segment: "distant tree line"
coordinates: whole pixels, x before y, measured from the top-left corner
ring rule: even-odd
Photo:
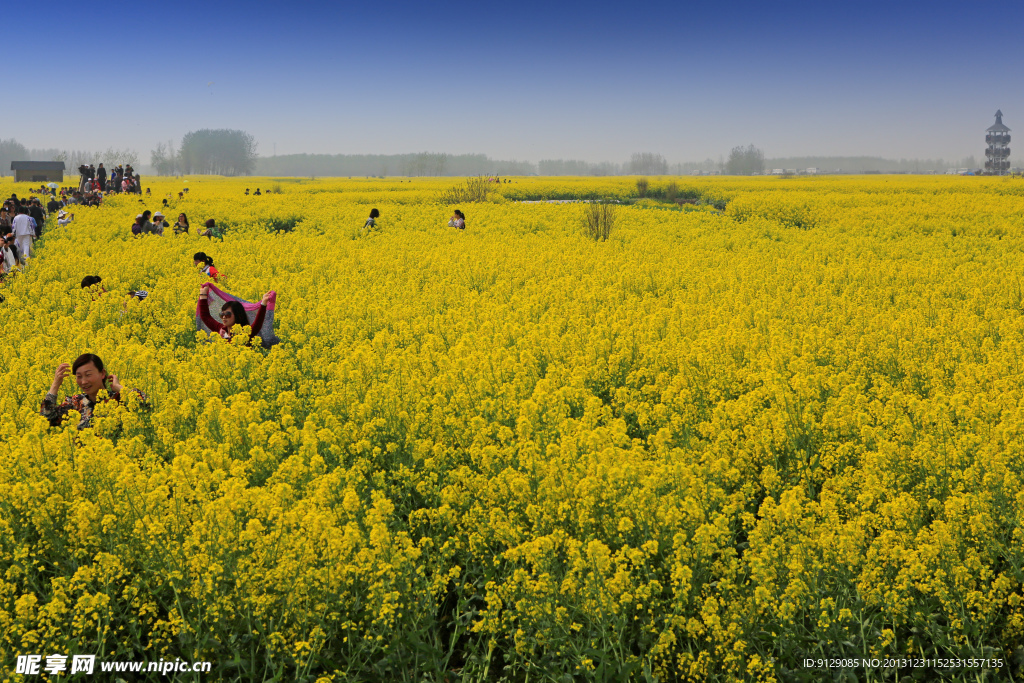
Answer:
[[[594,163],[578,160],[541,160],[537,165],[527,161],[494,159],[482,154],[451,155],[440,153],[427,153],[384,155],[325,155],[301,154],[259,158],[256,163],[257,175],[284,176],[455,176],[503,175],[518,176],[538,174],[548,176],[572,175],[581,176],[602,176],[628,174],[651,175],[664,175],[684,172],[682,165],[670,166],[663,155],[648,152],[633,154],[629,162],[622,164],[607,162]]]
[[[925,173],[929,171],[944,171],[950,168],[978,168],[979,164],[973,155],[963,159],[945,160],[940,158],[932,159],[889,159],[871,156],[852,156],[848,157],[838,156],[811,156],[809,157],[786,157],[765,159],[765,169],[770,170],[779,168],[803,170],[807,168],[816,168],[821,172],[834,172],[838,170],[853,173]]]
[[[151,153],[151,164],[157,175],[194,174],[205,174],[231,176],[250,175],[256,170],[257,144],[254,136],[243,131],[230,129],[202,129],[187,133],[176,150],[173,142],[159,143]]]
[[[536,166],[531,163],[513,160],[496,160],[482,154],[455,155],[425,152],[421,153],[386,155],[312,154],[298,154],[259,158],[256,163],[257,175],[286,176],[466,176],[491,175],[528,175],[537,173]]]
[[[973,156],[955,160],[933,159],[888,159],[870,156],[821,156],[768,158],[754,145],[734,147],[727,158],[670,164],[663,155],[651,152],[635,152],[626,163],[588,161],[568,159],[544,159],[535,164],[527,161],[493,159],[483,154],[416,153],[389,155],[304,154],[257,157],[255,138],[242,130],[206,130],[189,132],[177,146],[173,141],[158,144],[151,152],[151,168],[142,170],[162,175],[197,174],[292,176],[484,176],[501,175],[517,176],[537,174],[547,176],[674,175],[719,172],[745,174],[770,172],[774,169],[796,169],[817,168],[819,172],[878,173],[914,173],[941,172],[951,168],[979,168],[982,164]],[[0,139],[0,175],[8,175],[11,161],[64,161],[70,173],[81,165],[104,163],[108,168],[120,164],[129,164],[139,169],[139,156],[133,149],[108,148],[104,151],[45,149],[30,149],[13,139]]]
[[[30,160],[28,156],[28,150],[22,145],[13,139],[0,139],[0,176],[6,175],[10,172],[11,162],[16,161]]]
[[[535,164],[523,161],[492,159],[482,154],[451,155],[440,153],[428,153],[385,155],[332,155],[300,154],[257,158],[255,174],[263,176],[422,176],[537,175],[546,176],[687,175],[695,173],[722,173],[748,175],[754,173],[765,173],[777,168],[805,170],[811,166],[825,172],[840,170],[853,173],[882,172],[890,173],[940,171],[952,166],[976,168],[978,164],[970,158],[947,163],[941,159],[912,160],[891,160],[878,157],[806,157],[766,158],[761,150],[753,145],[734,147],[727,158],[709,159],[698,162],[669,163],[663,155],[649,152],[632,154],[628,163],[594,162],[571,159],[543,159]]]
[[[140,159],[136,152],[129,148],[120,149],[111,147],[103,151],[73,150],[64,150],[55,148],[37,149],[30,149],[13,139],[0,140],[0,176],[8,175],[12,161],[64,161],[67,173],[76,173],[78,166],[102,163],[109,168],[121,164],[129,164],[136,168]]]
[[[538,164],[539,176],[602,176],[625,175],[687,175],[697,171],[705,172],[720,171],[723,165],[721,161],[715,161],[709,158],[702,162],[668,163],[663,155],[652,153],[636,153],[631,156],[630,161],[623,164],[608,162],[592,162],[560,159],[554,160],[541,160]]]
[[[607,176],[619,174],[620,166],[609,162],[593,163],[584,161],[559,159],[557,160],[541,160],[538,164],[539,175],[546,176]]]
[[[840,172],[849,173],[916,173],[943,172],[950,168],[978,168],[979,164],[974,156],[952,161],[937,159],[889,159],[871,156],[822,156],[766,158],[760,149],[751,144],[746,147],[738,146],[732,149],[726,162],[717,168],[729,175],[747,175],[769,173],[777,169],[803,171],[809,168],[815,168],[820,173]]]
[[[764,171],[765,163],[764,153],[752,144],[746,147],[738,146],[732,149],[726,162],[724,172],[730,175],[748,175],[759,174]]]

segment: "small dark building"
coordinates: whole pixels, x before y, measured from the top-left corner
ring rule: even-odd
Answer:
[[[1002,175],[1008,172],[1010,165],[1009,157],[1010,153],[1009,143],[1011,139],[1009,128],[1002,123],[1002,113],[1000,109],[995,116],[996,120],[995,124],[987,129],[986,134],[987,149],[985,153],[987,158],[985,165],[986,171],[998,175]]]
[[[12,161],[10,170],[14,171],[15,182],[63,182],[65,163],[61,161]]]

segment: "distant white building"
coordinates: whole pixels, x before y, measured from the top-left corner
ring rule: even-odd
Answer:
[[[809,174],[817,174],[819,170],[815,167],[810,167],[806,169],[806,173]]]

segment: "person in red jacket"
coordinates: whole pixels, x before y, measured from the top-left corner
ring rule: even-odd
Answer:
[[[220,273],[219,272],[214,265],[213,258],[207,255],[203,252],[199,252],[193,255],[194,266],[198,267],[204,274],[212,278],[215,282],[219,280]]]
[[[206,283],[201,286],[199,301],[199,314],[202,321],[206,326],[228,341],[232,338],[232,331],[233,325],[250,326],[248,316],[242,304],[237,301],[228,301],[223,304],[219,316],[221,321],[214,320],[210,313],[208,299],[210,284]],[[263,322],[267,311],[267,306],[271,298],[271,293],[267,292],[261,299],[260,308],[251,324],[247,346],[251,344],[253,335],[259,333],[263,326]]]

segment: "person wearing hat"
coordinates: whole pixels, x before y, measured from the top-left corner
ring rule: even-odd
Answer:
[[[65,226],[74,220],[74,213],[70,214],[64,210],[60,210],[58,214],[58,226]]]
[[[163,235],[164,229],[170,227],[169,223],[166,221],[163,213],[159,211],[153,215],[153,227],[152,229],[154,234]]]

